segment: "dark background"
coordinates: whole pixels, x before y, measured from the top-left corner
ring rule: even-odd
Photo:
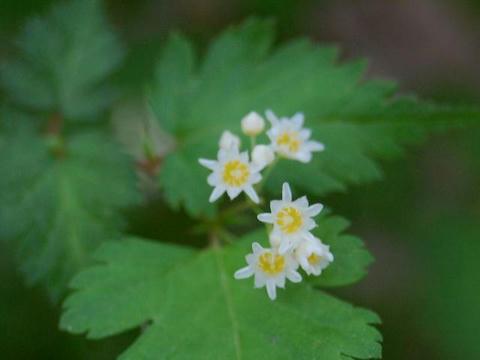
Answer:
[[[384,335],[384,359],[399,359],[480,359],[480,195],[480,130],[478,126],[435,133],[423,144],[409,149],[402,159],[384,164],[385,176],[383,181],[352,188],[348,193],[332,195],[322,201],[336,212],[352,220],[352,231],[362,237],[377,259],[366,279],[359,284],[335,292],[357,304],[370,308],[379,313],[383,320],[381,330]],[[155,59],[168,32],[173,29],[179,29],[195,40],[199,50],[203,49],[210,39],[222,29],[251,15],[271,17],[276,20],[280,41],[299,36],[307,36],[319,42],[337,44],[342,50],[342,58],[366,57],[370,59],[369,77],[381,76],[398,80],[403,93],[415,92],[427,99],[456,104],[478,104],[480,97],[480,0],[367,0],[359,1],[265,0],[177,0],[106,1],[110,21],[114,24],[122,40],[131,50],[125,66],[125,78],[135,89],[150,78]],[[88,341],[56,330],[61,305],[53,306],[40,288],[25,288],[7,253],[0,247],[0,359],[112,359],[135,337],[136,331],[105,341]],[[2,0],[0,7],[0,59],[9,55],[12,41],[27,17],[46,11],[56,1]]]

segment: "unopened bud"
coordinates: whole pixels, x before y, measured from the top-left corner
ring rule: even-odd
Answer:
[[[219,144],[220,148],[225,149],[229,149],[233,146],[236,146],[238,149],[240,146],[240,138],[229,131],[224,131],[220,139]]]
[[[241,120],[241,126],[243,133],[249,136],[255,136],[259,134],[264,130],[265,124],[264,119],[257,113],[252,111]]]

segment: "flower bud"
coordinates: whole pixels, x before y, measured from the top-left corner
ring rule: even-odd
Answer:
[[[252,111],[241,120],[241,126],[243,133],[249,136],[255,136],[259,134],[264,130],[265,124],[264,119],[257,113],[253,111]]]
[[[252,161],[256,164],[262,167],[264,167],[272,163],[275,157],[273,149],[269,146],[265,145],[256,145],[253,150],[252,153]]]
[[[227,150],[231,148],[233,146],[239,148],[240,146],[240,138],[229,131],[224,131],[221,136],[219,143],[220,148]]]

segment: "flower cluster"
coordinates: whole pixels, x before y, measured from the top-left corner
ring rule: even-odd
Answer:
[[[261,181],[262,177],[260,171],[273,162],[276,154],[280,156],[305,162],[310,162],[313,152],[325,149],[322,143],[310,140],[311,131],[303,126],[304,116],[301,112],[296,114],[291,118],[284,117],[279,119],[271,110],[267,110],[266,115],[271,124],[271,128],[266,132],[272,143],[268,145],[256,145],[252,150],[252,160],[250,161],[248,152],[240,152],[241,139],[229,131],[225,131],[220,138],[217,160],[199,159],[200,164],[213,171],[206,181],[214,188],[208,201],[214,202],[226,192],[231,200],[235,199],[243,190],[255,203],[259,203],[259,198],[253,186]],[[257,112],[251,112],[241,120],[242,131],[251,138],[260,134],[265,128],[265,121]]]
[[[237,271],[233,276],[237,279],[241,279],[255,275],[255,287],[261,287],[266,286],[268,295],[273,301],[276,297],[276,287],[284,288],[286,279],[295,282],[301,281],[302,277],[297,271],[299,266],[309,275],[320,275],[323,269],[327,267],[333,260],[333,256],[328,247],[310,232],[317,225],[312,218],[320,213],[323,207],[321,204],[310,205],[305,195],[293,201],[290,186],[284,182],[282,190],[282,199],[270,201],[271,213],[258,214],[258,220],[268,224],[273,224],[273,229],[270,234],[270,242],[271,248],[262,248],[257,242],[252,245],[253,253],[246,256],[247,266]]]
[[[312,218],[320,213],[323,207],[321,204],[309,205],[307,198],[304,196],[293,201],[290,186],[284,182],[282,192],[282,199],[270,201],[271,212],[257,215],[259,221],[273,225],[273,229],[269,235],[271,248],[265,248],[254,242],[252,246],[253,253],[246,256],[247,266],[237,271],[234,276],[237,280],[255,275],[255,287],[266,287],[268,295],[272,300],[276,298],[276,288],[285,286],[286,279],[299,283],[303,278],[297,270],[300,266],[308,275],[319,275],[334,259],[328,247],[310,232],[317,225]],[[251,161],[248,151],[240,152],[241,139],[229,131],[225,131],[220,138],[217,160],[199,159],[199,163],[212,171],[206,181],[214,188],[208,201],[214,202],[226,192],[232,201],[243,191],[254,203],[259,203],[260,200],[254,186],[262,181],[261,171],[268,166],[274,164],[275,155],[307,163],[312,159],[312,152],[324,151],[324,144],[310,139],[311,130],[303,127],[304,117],[303,113],[297,113],[290,118],[285,117],[279,118],[270,110],[266,110],[266,116],[272,126],[266,133],[272,143],[252,146]],[[265,125],[264,119],[257,112],[251,112],[240,121],[243,133],[251,137],[253,145],[256,136],[263,132]]]

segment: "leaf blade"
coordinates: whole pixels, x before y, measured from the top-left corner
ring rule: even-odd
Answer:
[[[195,357],[199,359],[216,358],[247,359],[264,357],[268,354],[280,359],[289,359],[294,354],[296,359],[310,359],[379,358],[381,350],[379,343],[381,336],[371,325],[379,322],[378,316],[366,310],[356,308],[306,285],[292,285],[273,302],[269,300],[263,290],[254,290],[250,281],[233,281],[233,273],[240,265],[245,248],[249,247],[253,238],[258,239],[259,234],[252,234],[236,244],[225,249],[214,247],[198,253],[172,245],[158,243],[154,244],[140,239],[130,239],[125,242],[114,244],[106,243],[100,250],[101,258],[105,263],[79,274],[72,284],[78,290],[65,302],[65,311],[61,320],[61,328],[77,333],[88,331],[88,337],[98,338],[117,333],[150,320],[150,324],[138,339],[120,358],[125,359],[157,359],[161,358],[184,359]],[[107,277],[115,282],[115,298],[122,298],[124,303],[138,299],[136,313],[143,315],[126,326],[120,325],[129,310],[116,301],[111,302],[105,295],[113,293],[101,279],[112,271],[117,271],[116,276]],[[136,252],[158,257],[158,264],[166,261],[171,266],[171,256],[180,253],[170,271],[162,275],[155,265],[148,270],[142,257],[132,256],[131,245],[144,250]],[[140,282],[149,283],[148,289],[132,296],[127,285]],[[128,278],[138,266],[141,270],[138,277]],[[105,306],[111,306],[115,310],[104,312]],[[112,246],[121,251],[110,251]]]

